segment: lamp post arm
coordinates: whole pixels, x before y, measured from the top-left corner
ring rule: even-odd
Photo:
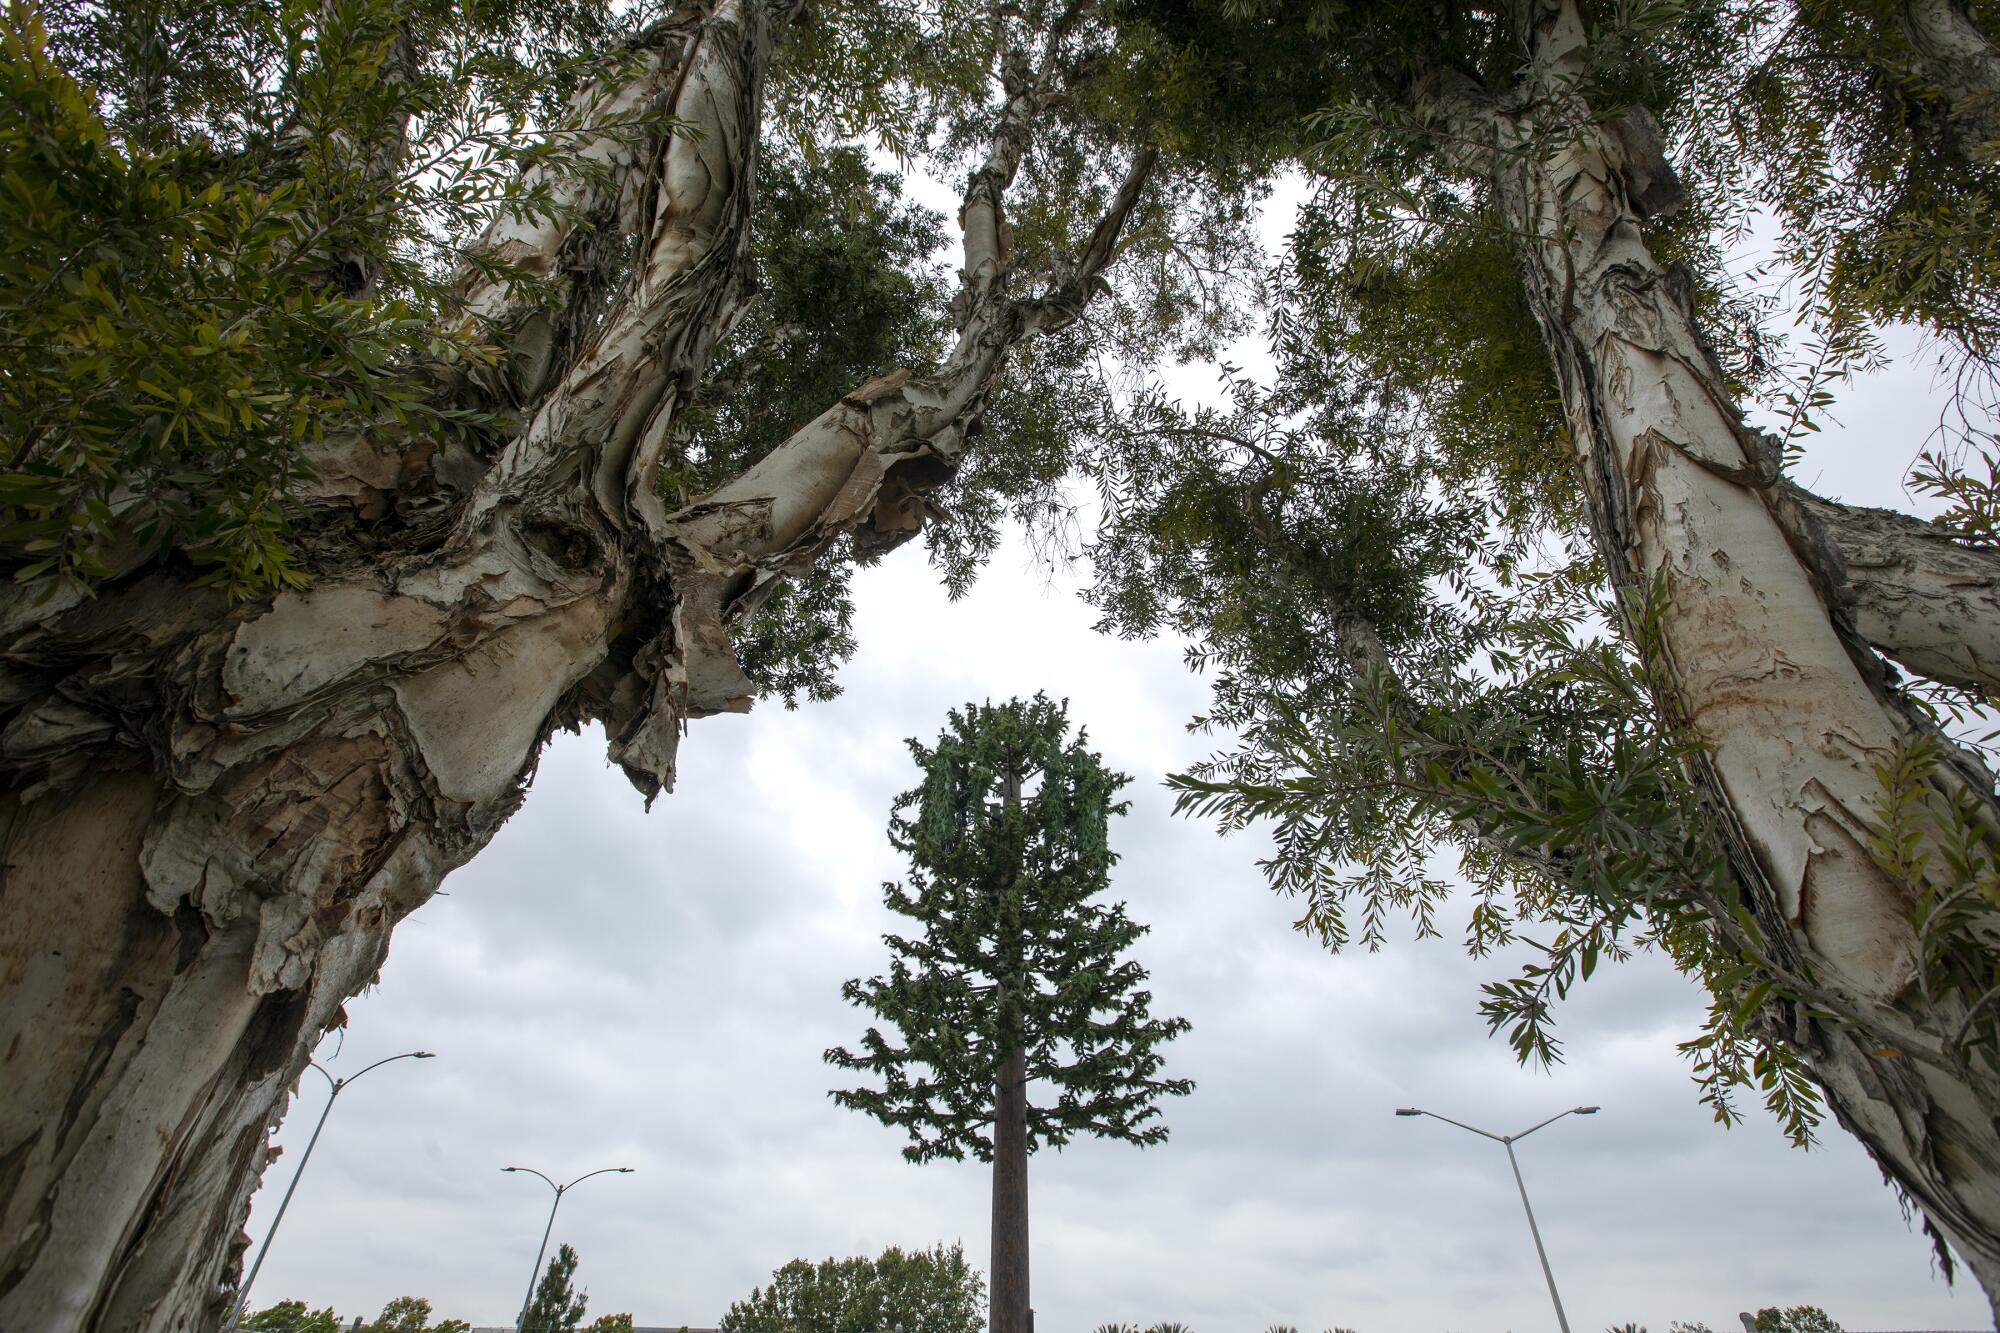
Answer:
[[[1508,1140],[1503,1136],[1494,1134],[1490,1132],[1426,1110],[1420,1113],[1448,1124],[1504,1144]]]
[[[533,1168],[510,1167],[503,1170],[512,1172],[532,1174],[540,1178],[559,1194],[568,1187],[559,1185],[545,1174]]]
[[[586,1180],[598,1174],[627,1172],[630,1168],[601,1168],[578,1177],[560,1188],[565,1191]]]
[[[405,1052],[379,1060],[347,1077],[341,1082],[350,1083],[374,1069],[391,1062],[406,1058],[427,1058],[429,1053],[421,1052]]]
[[[1576,1108],[1568,1108],[1529,1128],[1511,1136],[1508,1141],[1518,1141],[1566,1116],[1576,1113]]]

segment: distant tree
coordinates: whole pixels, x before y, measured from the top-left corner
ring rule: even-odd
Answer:
[[[451,1318],[432,1326],[429,1321],[432,1313],[431,1302],[422,1298],[405,1296],[392,1299],[373,1323],[365,1326],[363,1333],[470,1333],[471,1327],[468,1322]]]
[[[1842,1327],[1820,1307],[1802,1305],[1787,1308],[1767,1307],[1758,1310],[1754,1320],[1755,1333],[1843,1333]]]
[[[587,1293],[573,1290],[573,1279],[578,1261],[577,1253],[567,1244],[560,1244],[557,1255],[552,1257],[528,1307],[523,1323],[523,1333],[574,1333],[580,1326],[587,1307]]]
[[[238,1327],[248,1333],[341,1333],[345,1326],[333,1308],[309,1310],[303,1301],[287,1300],[245,1317]],[[431,1325],[432,1305],[427,1299],[404,1296],[389,1301],[375,1320],[361,1326],[361,1333],[470,1333],[471,1325],[463,1320],[449,1319]]]
[[[1027,1157],[1040,1143],[1062,1145],[1079,1132],[1148,1145],[1166,1138],[1156,1101],[1192,1091],[1191,1081],[1159,1079],[1159,1045],[1189,1027],[1183,1019],[1151,1019],[1145,969],[1118,956],[1146,931],[1126,917],[1123,904],[1090,901],[1107,888],[1115,856],[1107,846],[1108,819],[1128,807],[1112,799],[1125,781],[1069,733],[1065,708],[1039,694],[1032,700],[957,709],[934,750],[909,741],[925,780],[897,799],[890,823],[891,843],[910,859],[910,883],[885,885],[886,906],[922,926],[919,938],[885,937],[893,955],[888,975],[846,982],[842,995],[900,1029],[902,1046],[870,1027],[858,1053],[835,1047],[827,1061],[882,1078],[882,1088],[834,1091],[835,1100],[908,1132],[907,1159],[975,1157],[993,1163],[991,1333],[1029,1333]],[[1055,1095],[1049,1105],[1031,1104],[1028,1085],[1038,1080]]]
[[[981,1275],[966,1262],[961,1245],[908,1252],[892,1246],[872,1261],[860,1256],[838,1261],[828,1258],[815,1265],[798,1258],[776,1270],[768,1287],[755,1288],[747,1299],[733,1303],[720,1322],[719,1333],[875,1333],[879,1330],[900,1328],[905,1333],[979,1333],[984,1286]]]
[[[633,1322],[630,1312],[601,1315],[587,1327],[582,1325],[588,1302],[587,1291],[575,1289],[573,1281],[578,1262],[577,1252],[568,1244],[561,1244],[538,1285],[523,1322],[524,1333],[594,1333],[631,1333]]]
[[[246,1333],[341,1333],[338,1315],[331,1307],[310,1312],[304,1302],[287,1300],[247,1316],[237,1326]]]

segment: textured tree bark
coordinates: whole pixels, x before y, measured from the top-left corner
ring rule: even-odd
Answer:
[[[1959,147],[1972,162],[1990,162],[2000,155],[2000,52],[1974,22],[1960,0],[1901,0],[1895,16],[1917,59],[1915,75],[1949,99]]]
[[[587,224],[503,215],[482,243],[529,268],[566,276],[568,292],[536,302],[470,276],[462,287],[469,318],[487,319],[516,353],[502,368],[459,376],[461,390],[522,405],[521,426],[491,460],[393,435],[328,443],[300,540],[314,583],[236,607],[151,564],[121,572],[89,598],[0,592],[0,1033],[0,1329],[184,1330],[213,1328],[228,1306],[244,1240],[238,1232],[285,1099],[316,1042],[385,961],[392,928],[487,842],[521,802],[541,745],[555,728],[602,721],[614,756],[647,799],[672,785],[677,742],[689,718],[748,707],[752,690],[730,651],[726,628],[847,533],[865,550],[892,548],[919,529],[927,493],[948,477],[1011,345],[1074,314],[1108,262],[1152,161],[1144,152],[1076,272],[1035,299],[1012,298],[1001,201],[1059,77],[1054,60],[1010,83],[990,157],[968,186],[960,340],[940,375],[921,381],[899,371],[864,384],[719,492],[669,515],[652,485],[678,409],[747,298],[747,242],[765,73],[796,0],[708,0],[683,6],[647,31],[628,81],[583,90],[571,107],[583,127],[637,108],[662,108],[700,133],[577,139],[614,182],[564,184]],[[633,258],[614,291],[607,259],[630,244]]]
[[[1633,628],[1663,683],[1663,704],[1702,748],[1691,773],[1722,833],[1774,970],[1805,991],[1810,1004],[1773,1003],[1765,1015],[1805,1056],[1838,1116],[2000,1301],[2000,1088],[1992,1063],[1964,1046],[1967,1005],[1926,985],[1915,921],[1920,895],[1952,888],[1911,882],[1883,866],[1869,850],[1884,786],[1877,770],[1924,730],[1890,695],[1883,671],[1837,603],[1839,576],[1781,522],[1775,465],[1763,438],[1748,430],[1696,327],[1688,283],[1653,257],[1641,231],[1646,216],[1673,206],[1679,192],[1641,111],[1607,123],[1581,104],[1587,31],[1572,0],[1521,0],[1516,14],[1533,62],[1525,88],[1502,98],[1449,71],[1420,83],[1416,99],[1470,167],[1486,171],[1519,241],[1526,290],[1556,367],[1573,432],[1594,535]],[[1992,777],[1954,753],[1935,775],[1939,798],[1965,794],[1992,828]]]
[[[238,1225],[266,1151],[265,1134],[313,1043],[382,964],[391,928],[480,847],[518,805],[539,743],[552,727],[594,714],[585,679],[622,666],[618,637],[646,580],[627,512],[544,481],[667,384],[692,374],[742,291],[743,232],[763,75],[783,12],[741,2],[659,28],[640,83],[679,88],[674,110],[709,133],[661,140],[654,263],[501,460],[455,495],[445,462],[410,441],[345,441],[316,498],[314,586],[234,608],[154,569],[43,607],[16,593],[5,607],[4,896],[10,901],[0,1082],[0,1327],[185,1330],[214,1324]],[[452,527],[383,549],[345,521],[385,496],[458,515]]]

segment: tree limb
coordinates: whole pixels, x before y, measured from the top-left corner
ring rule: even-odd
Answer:
[[[1948,530],[1896,511],[1833,502],[1785,482],[1776,491],[1776,511],[1789,532],[1821,554],[1820,566],[1844,580],[1835,591],[1853,620],[1856,631],[1873,647],[1912,672],[1938,682],[2000,698],[2000,552],[1967,546]]]

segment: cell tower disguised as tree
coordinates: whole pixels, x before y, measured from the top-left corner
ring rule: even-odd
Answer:
[[[900,1031],[900,1042],[871,1027],[857,1053],[838,1047],[825,1054],[829,1063],[879,1076],[883,1087],[834,1091],[835,1100],[909,1132],[904,1155],[914,1161],[972,1156],[993,1163],[990,1333],[1029,1333],[1027,1156],[1041,1144],[1062,1146],[1079,1133],[1149,1145],[1167,1137],[1157,1102],[1192,1091],[1191,1081],[1158,1078],[1161,1044],[1189,1027],[1183,1019],[1152,1019],[1144,969],[1119,955],[1145,933],[1118,904],[1093,901],[1110,883],[1109,818],[1129,808],[1113,798],[1126,781],[1069,734],[1066,706],[1036,698],[955,710],[935,749],[908,742],[925,776],[921,786],[897,798],[890,824],[891,843],[911,860],[908,884],[885,884],[886,904],[923,927],[917,938],[885,936],[893,954],[887,975],[846,982],[842,994]]]

